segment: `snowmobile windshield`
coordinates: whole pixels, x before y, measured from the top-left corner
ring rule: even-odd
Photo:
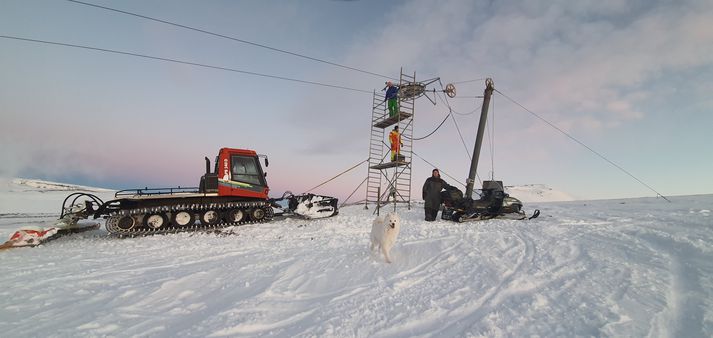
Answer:
[[[231,160],[232,164],[232,179],[236,181],[257,185],[265,186],[263,175],[257,159],[256,157],[242,156],[232,156]]]

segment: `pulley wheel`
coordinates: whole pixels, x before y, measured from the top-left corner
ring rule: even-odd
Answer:
[[[450,83],[448,84],[447,84],[444,91],[448,97],[453,98],[456,96],[456,89],[454,85],[455,84]]]
[[[425,85],[421,83],[414,82],[412,83],[407,83],[400,86],[398,93],[399,97],[403,99],[408,99],[415,98],[419,97],[425,93]]]

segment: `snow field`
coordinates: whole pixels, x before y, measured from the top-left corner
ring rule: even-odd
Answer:
[[[0,330],[9,336],[270,336],[398,337],[409,336],[637,336],[704,337],[713,335],[713,221],[709,211],[713,195],[672,198],[673,203],[652,199],[526,204],[526,210],[542,209],[540,218],[529,221],[492,220],[476,223],[424,222],[420,203],[409,210],[400,207],[401,233],[392,252],[394,263],[384,263],[383,256],[369,253],[369,234],[374,214],[360,206],[345,207],[337,217],[312,221],[292,219],[233,228],[234,234],[188,233],[122,239],[107,237],[105,229],[63,237],[35,248],[20,248],[3,252],[0,279]],[[55,221],[47,215],[7,215],[0,217],[0,235],[6,238],[23,222],[39,225]]]

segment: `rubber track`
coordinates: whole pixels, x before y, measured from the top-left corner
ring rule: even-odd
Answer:
[[[225,203],[193,204],[182,204],[170,206],[163,206],[123,210],[111,214],[107,220],[105,227],[110,234],[123,237],[148,236],[149,235],[209,230],[218,229],[230,226],[259,223],[265,223],[270,221],[274,215],[272,207],[266,202],[229,202]],[[214,210],[220,212],[236,208],[254,208],[259,207],[265,211],[265,217],[259,221],[223,222],[207,225],[200,224],[200,220],[196,220],[192,226],[176,227],[172,226],[168,226],[155,229],[148,228],[142,224],[138,225],[131,229],[125,230],[118,227],[118,223],[121,218],[128,215],[133,216],[162,212],[160,213],[183,211],[191,211],[198,213],[208,210]]]

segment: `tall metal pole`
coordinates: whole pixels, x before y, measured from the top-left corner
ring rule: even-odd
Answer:
[[[494,84],[492,78],[487,78],[485,82],[486,86],[484,91],[484,95],[477,135],[470,168],[469,177],[468,176],[465,197],[472,197],[479,158],[484,133],[487,121],[487,117],[490,99],[494,90]]]

